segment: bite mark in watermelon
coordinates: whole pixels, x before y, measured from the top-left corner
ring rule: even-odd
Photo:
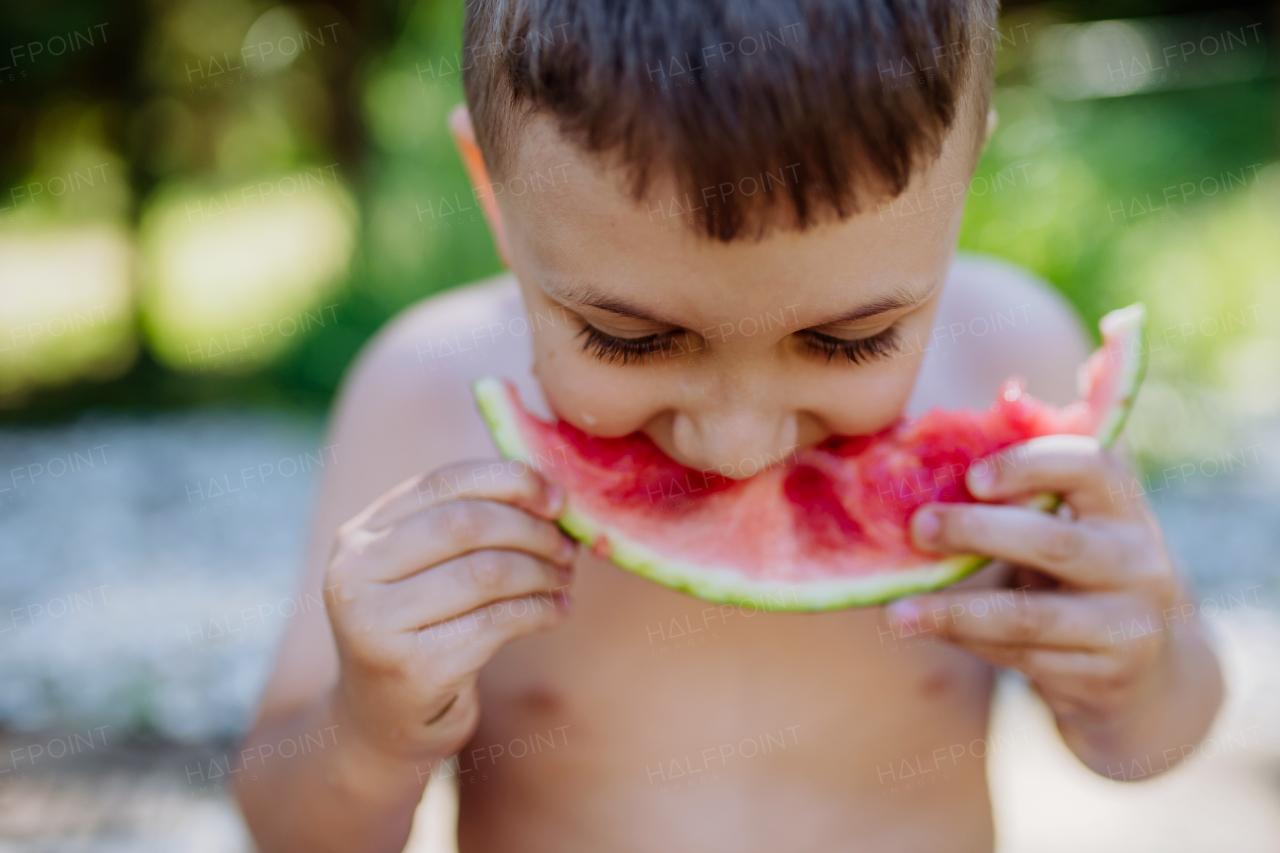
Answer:
[[[974,502],[963,477],[973,462],[1031,438],[1054,434],[1092,435],[1109,447],[1121,430],[1145,371],[1144,309],[1138,304],[1110,313],[1100,322],[1104,343],[1080,369],[1081,399],[1061,409],[1033,399],[1016,379],[1004,383],[993,406],[984,411],[935,409],[914,420],[903,419],[875,435],[833,437],[747,479],[733,480],[674,462],[641,432],[620,438],[594,437],[565,422],[547,423],[524,410],[511,383],[489,377],[475,382],[474,393],[501,455],[522,461],[563,486],[569,498],[558,523],[571,536],[618,565],[664,585],[710,601],[774,610],[814,611],[873,604],[946,586],[976,571],[990,559],[975,554],[938,559],[913,548],[907,526],[914,509],[928,502]],[[1047,510],[1057,505],[1056,498],[1044,495],[1035,505]]]

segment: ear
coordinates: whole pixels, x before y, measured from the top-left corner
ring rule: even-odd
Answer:
[[[473,126],[466,104],[460,104],[451,111],[448,120],[449,129],[473,187],[474,195],[478,200],[490,229],[497,252],[504,266],[510,267],[508,246],[501,213],[492,190],[493,185],[481,151],[477,143]]]
[[[989,142],[998,125],[998,113],[993,105],[988,111],[986,123],[984,143]]]

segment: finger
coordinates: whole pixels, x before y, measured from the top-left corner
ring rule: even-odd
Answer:
[[[957,642],[1026,647],[1054,647],[1079,650],[1110,649],[1123,634],[1123,628],[1133,609],[1127,598],[1113,594],[1087,594],[1064,592],[1028,592],[1022,588],[925,595],[901,600],[888,607],[889,617],[901,635],[911,631],[917,634],[943,636]]]
[[[993,665],[1015,669],[1024,673],[1034,682],[1054,685],[1054,693],[1061,692],[1087,700],[1091,693],[1097,693],[1101,685],[1119,685],[1127,676],[1128,666],[1121,658],[1094,652],[1011,646],[1002,644],[962,643],[962,647]]]
[[[492,549],[485,549],[466,554],[382,587],[377,597],[385,599],[377,604],[381,620],[400,630],[419,630],[499,601],[540,593],[552,594],[569,588],[570,570],[522,552]]]
[[[1081,519],[1091,516],[1126,517],[1137,509],[1139,501],[1129,498],[1131,474],[1092,437],[1073,435],[1053,435],[1035,438],[974,462],[966,473],[966,486],[975,497],[987,501],[1001,501],[1048,492],[1059,494]]]
[[[555,519],[563,507],[564,491],[524,463],[517,460],[476,460],[463,462],[407,479],[383,496],[357,518],[356,524],[368,530],[382,529],[423,510],[461,499],[498,501],[513,504],[546,519]]]
[[[1121,588],[1144,561],[1134,560],[1132,536],[1122,525],[1070,520],[1023,507],[979,504],[928,504],[916,511],[911,520],[911,533],[918,548],[939,553],[975,553],[1038,569],[1066,582],[1095,589]]]
[[[492,603],[442,623],[430,626],[416,633],[417,651],[431,661],[430,670],[432,680],[444,684],[452,683],[480,669],[501,646],[522,636],[560,626],[570,610],[569,597],[563,593],[552,595],[540,593]]]
[[[462,500],[449,502],[410,516],[390,527],[352,543],[360,552],[360,573],[366,580],[395,581],[470,552],[487,549],[504,549],[524,552],[557,565],[568,566],[575,551],[573,544],[554,524],[507,504],[478,500]]]

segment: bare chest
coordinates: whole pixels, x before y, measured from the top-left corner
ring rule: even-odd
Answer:
[[[981,759],[932,768],[928,789],[924,778],[899,786],[903,760],[928,759],[939,748],[984,737],[991,681],[986,667],[947,645],[896,635],[882,622],[878,608],[823,614],[784,614],[698,601],[586,555],[577,568],[574,614],[566,627],[507,645],[481,672],[483,719],[474,740],[458,758],[463,827],[488,840],[479,850],[500,842],[485,815],[521,813],[548,832],[571,814],[587,839],[599,833],[598,843],[670,833],[674,843],[680,823],[715,814],[725,817],[776,812],[785,800],[790,813],[808,815],[814,838],[840,835],[856,812],[865,832],[867,821],[936,799],[975,801],[985,821],[986,791]],[[734,849],[747,850],[794,821],[773,822],[741,838]],[[775,836],[773,850],[787,842]]]

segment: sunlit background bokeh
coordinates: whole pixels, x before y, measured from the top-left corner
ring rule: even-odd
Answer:
[[[0,850],[62,849],[49,840],[97,838],[94,819],[66,817],[54,786],[93,813],[91,785],[129,763],[126,844],[75,849],[247,849],[225,789],[182,781],[181,768],[230,744],[243,729],[285,618],[278,613],[235,642],[210,637],[221,613],[290,597],[322,442],[322,418],[345,369],[365,341],[398,310],[428,295],[500,269],[445,127],[446,113],[460,101],[460,2],[429,0],[280,4],[244,0],[10,3],[0,12],[0,417],[0,598],[23,606],[104,587],[103,600],[74,623],[48,620],[0,641],[0,738],[6,748],[54,732],[105,723],[119,749],[103,766],[42,765],[25,788],[0,784]],[[1276,438],[1280,433],[1280,94],[1277,84],[1276,6],[1128,0],[1124,2],[1007,3],[998,38],[998,128],[972,181],[960,245],[1022,263],[1063,292],[1090,328],[1106,310],[1140,299],[1149,307],[1151,369],[1127,436],[1148,487],[1177,470],[1181,484],[1155,501],[1175,548],[1207,596],[1252,595],[1253,610],[1217,621],[1233,684],[1229,727],[1263,734],[1245,760],[1128,800],[1044,749],[993,759],[997,805],[1008,850],[1205,850],[1198,839],[1230,838],[1235,850],[1273,850],[1280,835],[1280,773],[1280,656]],[[277,479],[233,503],[205,482],[247,464],[271,465]],[[1106,839],[1069,834],[1081,824],[1044,804],[1055,798],[1102,816]],[[1171,834],[1143,833],[1152,815],[1188,809],[1199,817]],[[1203,827],[1208,802],[1228,821],[1239,803],[1248,836]],[[145,810],[171,782],[181,790],[168,823]],[[1000,719],[1034,718],[1035,710],[1012,702]],[[51,474],[64,456],[76,478]]]
[[[322,407],[358,347],[389,315],[424,295],[498,269],[481,221],[434,221],[419,212],[433,200],[468,191],[443,123],[448,109],[462,98],[457,63],[461,6],[440,3],[297,5],[208,0],[204,2],[73,4],[6,9],[0,37],[16,46],[0,81],[5,132],[0,153],[5,192],[0,204],[0,359],[0,407],[19,419],[60,417],[89,405],[187,406],[230,400]]]
[[[255,404],[323,407],[360,344],[395,311],[421,297],[499,269],[482,219],[455,204],[470,194],[444,125],[448,109],[460,101],[459,6],[436,2],[292,6],[222,0],[162,3],[64,4],[7,9],[2,34],[12,48],[0,84],[5,132],[0,143],[0,412],[19,421],[61,418],[91,406],[186,406],[251,399]],[[1104,10],[1084,3],[1009,6],[998,36],[1000,125],[972,184],[961,245],[1020,262],[1062,289],[1091,326],[1110,307],[1140,298],[1148,302],[1157,334],[1178,327],[1156,358],[1151,397],[1172,417],[1204,418],[1204,398],[1253,415],[1273,414],[1280,404],[1280,342],[1275,338],[1280,248],[1280,166],[1276,165],[1276,95],[1270,21],[1265,9],[1196,10],[1193,4],[1130,3],[1128,20],[1080,21]],[[1146,432],[1133,436],[1152,465],[1204,444],[1216,427],[1188,433],[1182,446]]]

